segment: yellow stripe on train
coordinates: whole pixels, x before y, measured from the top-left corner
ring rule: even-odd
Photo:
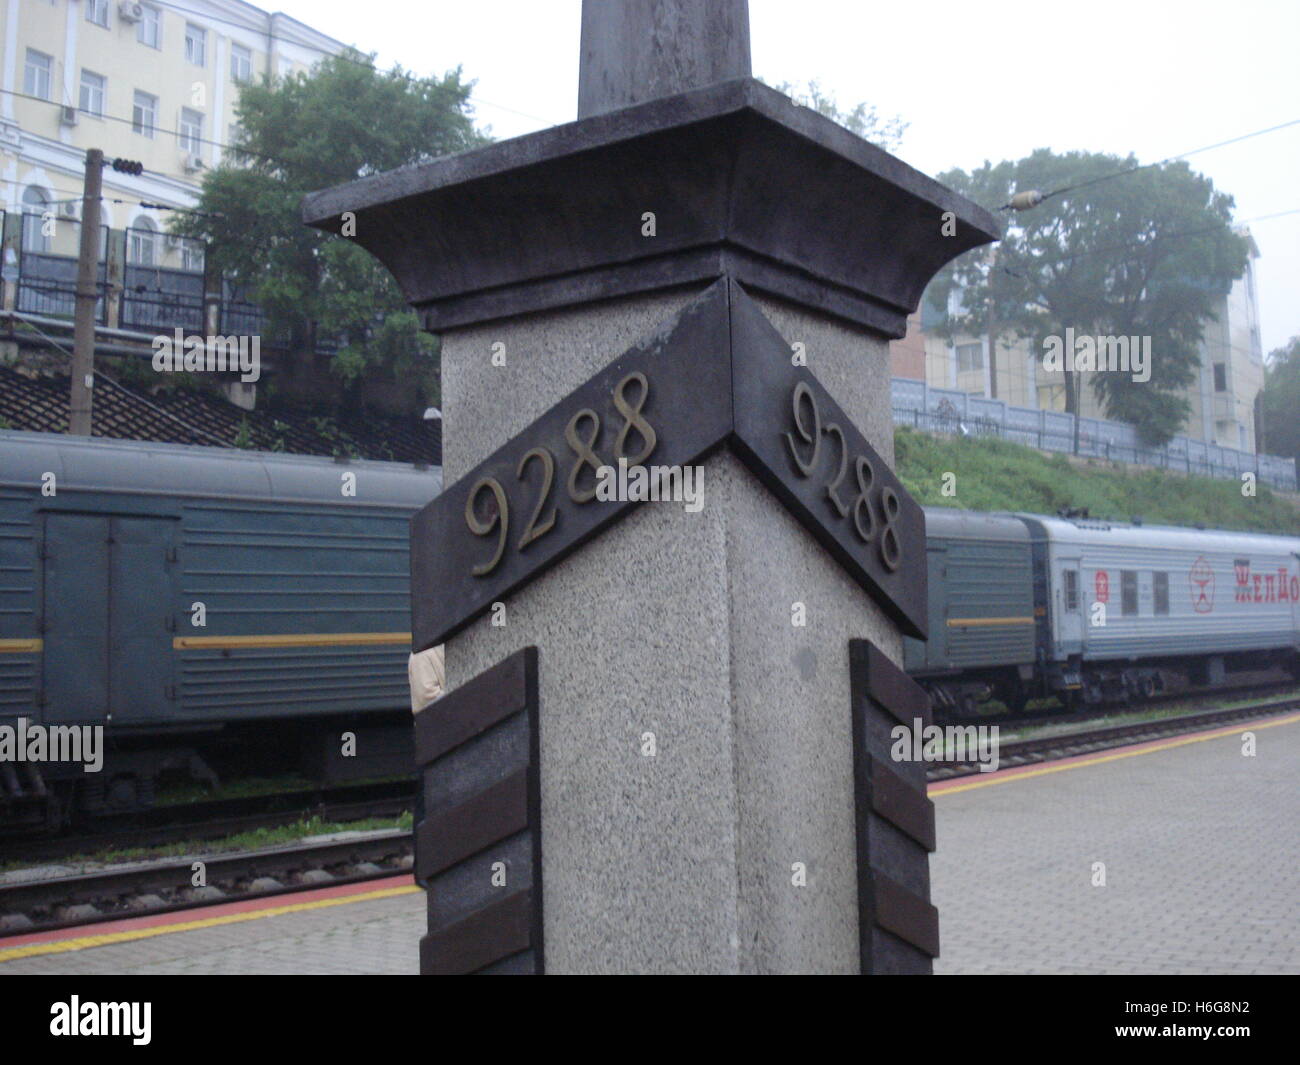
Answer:
[[[43,638],[7,638],[0,640],[0,653],[37,653],[43,651]]]
[[[175,650],[275,648],[296,647],[323,647],[368,645],[411,644],[411,632],[368,632],[364,633],[317,633],[228,636],[179,636],[173,638],[172,645]]]
[[[947,620],[947,627],[974,626],[1022,625],[1035,623],[1033,617],[986,617],[984,618],[956,618]]]

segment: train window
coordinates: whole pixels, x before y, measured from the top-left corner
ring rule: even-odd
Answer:
[[[1066,569],[1063,574],[1064,580],[1064,610],[1069,611],[1078,610],[1078,571]]]
[[[1137,616],[1138,609],[1137,571],[1122,570],[1121,575],[1122,616]]]
[[[1168,573],[1164,572],[1153,572],[1154,611],[1155,615],[1169,615],[1169,607]]]

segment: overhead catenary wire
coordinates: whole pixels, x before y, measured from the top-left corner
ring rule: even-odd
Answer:
[[[1099,248],[1070,255],[1071,260],[1087,259],[1100,254],[1116,252],[1130,251],[1143,246],[1130,243]],[[1242,226],[1287,216],[1300,214],[1299,207],[1229,222],[1229,226]],[[1164,240],[1201,235],[1218,231],[1221,227],[1216,225],[1158,234],[1157,239]],[[1025,279],[1025,275],[1014,271],[1002,265],[995,265],[995,269],[1019,279]]]
[[[283,161],[271,156],[238,146],[208,138],[183,134],[179,131],[165,129],[155,126],[150,126],[150,134],[159,134],[163,136],[183,137],[186,141],[200,143],[220,148],[225,151],[243,154],[264,159],[272,163],[283,165]],[[69,106],[54,100],[10,89],[0,88],[0,93],[61,108]],[[96,118],[136,127],[136,119],[102,112],[92,116]]]
[[[100,201],[122,205],[137,206],[149,209],[190,214],[201,217],[220,218],[226,217],[218,213],[148,201],[109,196],[101,196]],[[65,189],[50,189],[64,198],[48,200],[42,206],[55,206],[71,203],[81,203],[84,198],[81,194]],[[0,183],[23,188],[29,187],[33,184],[31,180],[21,180],[0,178]]]
[[[1046,192],[1032,189],[1017,193],[1006,203],[997,210],[1024,210],[1035,207],[1049,199],[1147,169],[1157,167],[1167,163],[1278,131],[1300,124],[1300,117],[1279,124],[1173,155],[1157,161],[1130,167]]]

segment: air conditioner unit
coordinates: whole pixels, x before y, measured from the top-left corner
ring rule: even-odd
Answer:
[[[63,201],[58,204],[58,217],[69,220],[76,220],[79,216],[79,205],[77,201],[72,200]]]
[[[64,126],[76,126],[78,122],[78,110],[75,106],[69,105],[65,105],[61,107],[60,116],[60,123]]]
[[[183,242],[183,238],[179,236],[171,234],[166,234],[164,238],[164,248],[169,251],[174,251],[182,247]]]
[[[204,160],[197,154],[189,153],[185,156],[183,164],[184,168],[187,173],[193,173],[201,170],[205,168]]]
[[[118,9],[120,19],[125,22],[138,22],[142,20],[144,13],[142,4],[131,0],[122,0]]]

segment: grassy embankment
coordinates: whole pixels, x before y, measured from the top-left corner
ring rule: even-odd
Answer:
[[[1100,460],[1073,460],[1002,440],[933,436],[903,427],[895,432],[896,472],[906,488],[922,504],[984,511],[1007,510],[1052,515],[1062,506],[1088,507],[1091,517],[1127,521],[1137,515],[1145,524],[1165,524],[1300,535],[1300,503],[1259,483],[1255,497],[1243,496],[1240,481],[1191,476]],[[944,473],[955,474],[955,495],[943,496]]]

